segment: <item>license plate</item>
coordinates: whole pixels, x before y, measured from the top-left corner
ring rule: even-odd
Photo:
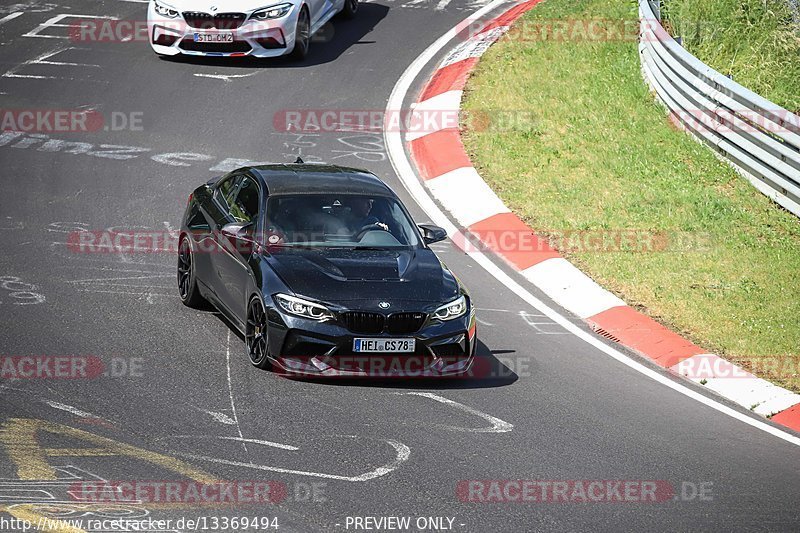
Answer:
[[[194,32],[194,41],[200,43],[231,43],[234,41],[234,37],[233,33],[228,32],[216,33],[202,33]]]
[[[359,353],[367,353],[371,352],[378,353],[409,353],[415,351],[415,339],[386,339],[364,338],[355,338],[353,346],[353,351]]]

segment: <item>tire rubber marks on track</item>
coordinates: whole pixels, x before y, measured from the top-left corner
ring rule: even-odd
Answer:
[[[515,426],[507,422],[471,407],[429,392],[413,392],[401,393],[398,394],[424,397],[449,406],[488,421],[491,425],[490,427],[476,428],[468,428],[456,426],[444,425],[436,424],[441,427],[456,431],[479,433],[504,433],[511,432]]]

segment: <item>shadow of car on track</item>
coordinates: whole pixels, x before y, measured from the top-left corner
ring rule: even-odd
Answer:
[[[416,375],[392,377],[373,376],[361,377],[349,377],[289,375],[275,369],[266,371],[284,379],[323,385],[346,386],[377,387],[393,389],[420,389],[433,390],[493,388],[511,385],[519,379],[517,373],[496,356],[500,355],[515,354],[516,350],[492,350],[479,339],[477,344],[474,362],[471,369],[466,375],[447,377],[420,377]],[[234,334],[241,344],[238,353],[243,364],[247,364],[244,336],[238,330],[222,313],[209,309],[215,317],[221,321]],[[262,372],[255,368],[251,368],[255,372]]]
[[[361,40],[370,33],[381,20],[385,18],[390,8],[384,5],[373,3],[361,3],[356,18],[349,20],[337,16],[322,27],[312,38],[308,55],[304,60],[298,61],[286,56],[267,58],[244,57],[240,58],[221,58],[183,55],[173,56],[159,56],[163,61],[220,67],[245,68],[298,68],[324,64],[335,60],[354,45],[368,45],[376,42]]]
[[[373,387],[392,389],[434,390],[469,389],[496,388],[511,385],[519,379],[518,375],[510,368],[497,358],[496,354],[514,352],[510,350],[490,350],[480,339],[476,348],[475,359],[472,368],[466,375],[449,377],[395,377],[317,378],[280,375],[285,378],[298,381],[317,383],[323,385]]]

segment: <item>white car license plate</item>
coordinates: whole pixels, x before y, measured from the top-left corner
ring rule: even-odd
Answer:
[[[233,33],[228,32],[212,33],[202,33],[194,32],[194,41],[200,43],[231,43],[234,41],[234,37]]]
[[[361,353],[409,353],[415,351],[415,339],[391,339],[361,338],[355,338],[353,346],[354,352]]]

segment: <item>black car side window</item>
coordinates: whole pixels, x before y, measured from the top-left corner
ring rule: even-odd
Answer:
[[[231,205],[230,213],[235,220],[240,223],[247,223],[254,222],[257,218],[259,210],[259,188],[256,182],[251,178],[246,176],[242,178],[242,182],[235,200]]]
[[[222,213],[226,216],[230,216],[235,194],[237,189],[238,182],[240,181],[240,176],[233,176],[223,181],[214,193],[214,200]]]

